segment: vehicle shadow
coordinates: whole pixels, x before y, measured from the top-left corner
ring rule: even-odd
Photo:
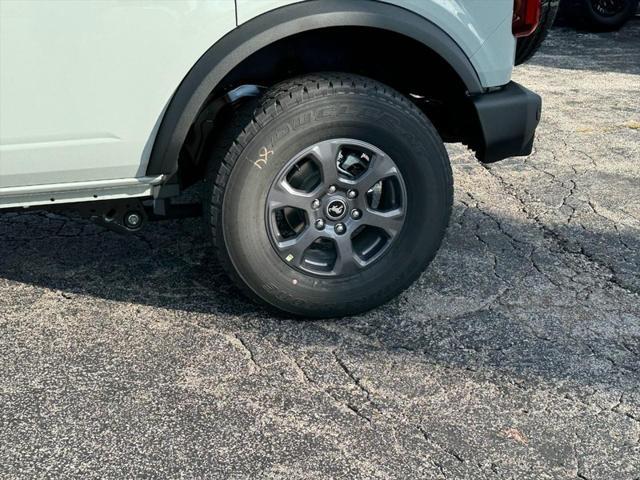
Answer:
[[[0,286],[3,279],[58,291],[65,297],[81,296],[188,312],[200,327],[215,330],[228,328],[230,317],[235,333],[273,340],[282,348],[294,351],[310,346],[331,349],[347,345],[352,354],[369,355],[373,349],[389,355],[415,353],[421,360],[472,371],[479,363],[516,377],[527,376],[550,380],[558,379],[620,387],[621,377],[611,374],[612,369],[625,368],[639,381],[640,333],[628,323],[640,313],[632,292],[603,277],[577,279],[581,258],[536,245],[544,236],[535,225],[506,218],[493,219],[480,210],[455,205],[452,224],[439,256],[416,284],[397,299],[380,308],[354,318],[309,322],[277,315],[249,302],[229,281],[210,254],[211,248],[199,219],[155,223],[139,234],[126,236],[101,229],[82,219],[44,213],[0,215]],[[595,240],[613,250],[618,246],[640,244],[638,231],[621,239],[615,231],[599,231]],[[8,283],[0,289],[4,305],[23,300],[11,296]],[[584,231],[579,227],[563,235],[584,235]]]

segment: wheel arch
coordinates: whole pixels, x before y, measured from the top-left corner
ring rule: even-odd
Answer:
[[[235,87],[225,82],[239,66],[253,55],[280,41],[308,32],[322,31],[333,28],[350,27],[374,29],[400,36],[424,46],[442,60],[469,94],[477,94],[483,91],[478,74],[464,51],[447,33],[434,23],[404,8],[380,2],[367,0],[327,0],[296,3],[263,14],[243,24],[222,38],[207,50],[186,75],[171,99],[160,124],[153,146],[147,168],[147,175],[174,174],[178,169],[179,156],[190,129],[203,108],[216,94],[221,95],[224,88],[230,89]]]

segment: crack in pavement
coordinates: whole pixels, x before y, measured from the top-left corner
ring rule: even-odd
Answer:
[[[573,254],[577,253],[590,262],[595,264],[603,269],[608,271],[609,275],[604,278],[629,293],[637,295],[640,293],[640,289],[626,285],[619,280],[616,270],[599,259],[594,255],[587,252],[584,246],[579,244],[579,249],[576,253],[566,246],[571,242],[561,234],[542,222],[539,218],[530,212],[525,201],[518,195],[516,187],[505,180],[489,166],[483,165],[484,169],[494,178],[498,180],[499,184],[503,187],[504,191],[519,202],[521,212],[539,228],[549,238],[553,239],[558,247],[568,254]]]

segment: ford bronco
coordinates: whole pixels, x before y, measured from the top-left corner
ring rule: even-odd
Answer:
[[[71,209],[121,232],[136,232],[149,220],[202,214],[212,237],[212,249],[233,280],[252,298],[295,315],[322,317],[359,313],[388,301],[412,283],[434,258],[448,225],[453,195],[452,173],[444,142],[464,142],[482,163],[530,154],[541,109],[541,98],[511,80],[517,38],[533,33],[540,19],[540,0],[317,0],[71,1],[0,0],[0,210]],[[200,184],[205,192],[202,203],[175,202],[183,190]]]

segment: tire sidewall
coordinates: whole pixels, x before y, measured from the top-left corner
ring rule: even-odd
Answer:
[[[345,314],[370,308],[395,296],[417,276],[436,253],[447,225],[452,194],[445,168],[449,168],[443,143],[424,116],[402,109],[385,99],[353,95],[337,98],[333,96],[306,101],[262,125],[243,149],[233,168],[224,194],[222,220],[225,252],[234,269],[254,294],[271,304],[291,313],[323,316],[327,311]],[[265,211],[266,199],[271,185],[281,170],[296,154],[315,143],[336,138],[352,138],[370,143],[389,155],[399,168],[407,189],[407,206],[404,228],[386,253],[373,264],[358,274],[346,277],[324,277],[303,273],[288,266],[276,253],[268,237]]]

